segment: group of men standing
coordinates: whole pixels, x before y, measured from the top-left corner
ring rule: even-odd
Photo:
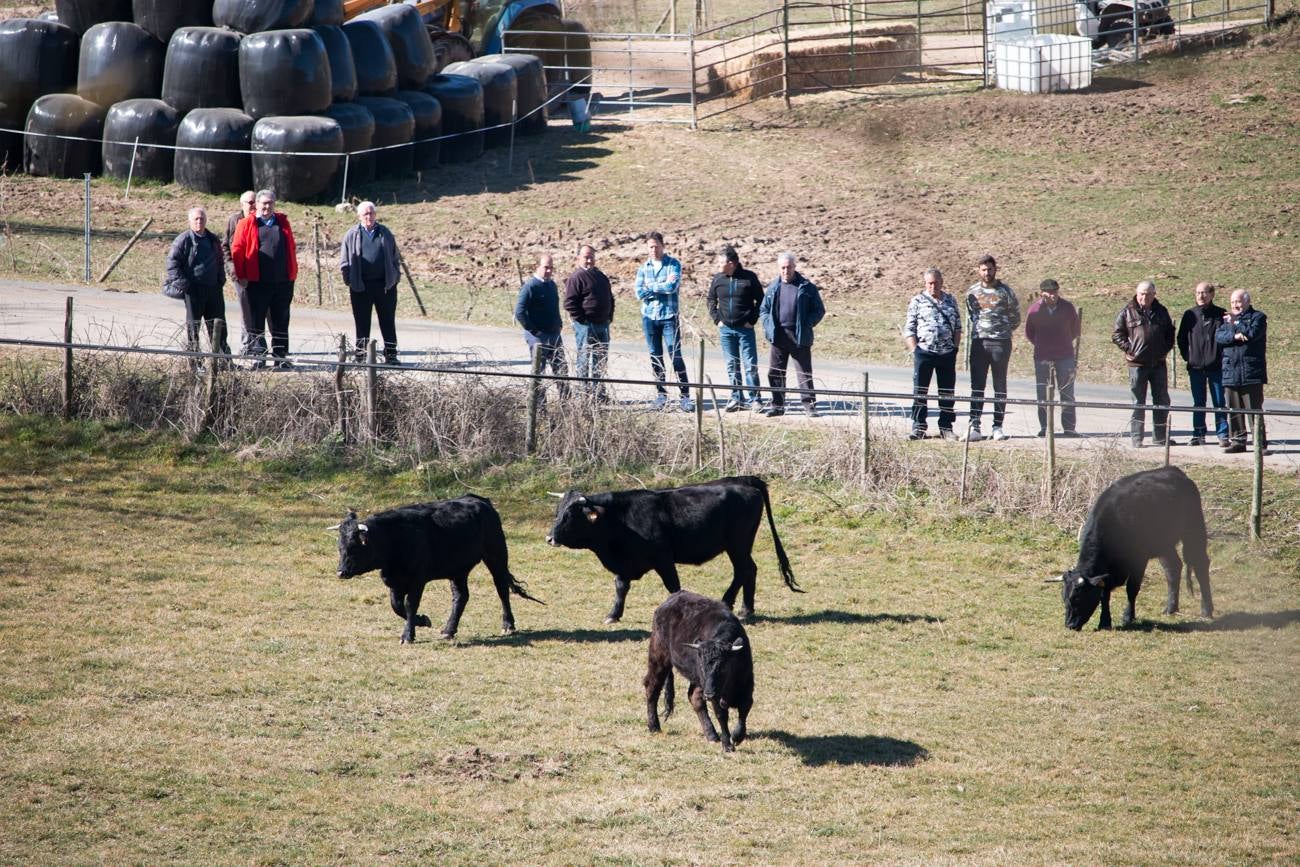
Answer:
[[[1111,340],[1125,354],[1134,409],[1129,423],[1132,446],[1143,445],[1147,397],[1150,393],[1154,444],[1169,444],[1167,356],[1176,345],[1187,367],[1194,407],[1207,407],[1207,397],[1215,409],[1217,441],[1227,454],[1246,451],[1247,419],[1239,410],[1261,409],[1266,382],[1266,316],[1252,307],[1249,291],[1233,291],[1230,312],[1213,304],[1215,286],[1204,281],[1195,287],[1195,306],[1185,311],[1177,330],[1167,309],[1157,301],[1155,283],[1144,279],[1115,319]],[[994,393],[992,439],[1003,440],[1007,374],[1013,335],[1021,320],[1016,293],[997,278],[997,262],[988,254],[978,261],[980,279],[965,294],[965,323],[971,333],[968,355],[971,389],[969,423],[963,435],[954,431],[956,363],[963,332],[963,316],[957,300],[943,289],[943,275],[936,267],[924,271],[924,289],[910,300],[902,333],[913,358],[912,440],[928,436],[927,399],[932,376],[938,380],[940,437],[982,440],[981,418],[988,375],[992,373]],[[1033,346],[1037,400],[1045,401],[1053,382],[1060,392],[1062,437],[1078,437],[1074,389],[1082,324],[1078,310],[1061,296],[1058,282],[1049,278],[1040,282],[1039,295],[1025,317],[1024,334]],[[1205,410],[1193,411],[1193,446],[1208,441]],[[1047,434],[1047,411],[1038,406],[1039,437]],[[1259,448],[1267,453],[1261,420]]]
[[[750,409],[774,418],[785,413],[785,374],[792,358],[799,377],[799,393],[808,417],[818,417],[812,378],[813,330],[826,313],[817,287],[797,272],[795,254],[782,252],[777,263],[780,274],[764,290],[755,274],[742,266],[735,248],[726,247],[717,255],[719,272],[712,277],[708,293],[709,312],[719,330],[731,392],[726,412]],[[562,338],[561,305],[572,321],[577,352],[576,377],[589,381],[597,400],[609,399],[603,387],[615,302],[609,278],[596,267],[594,247],[580,246],[574,271],[564,281],[563,299],[553,278],[553,256],[541,255],[535,272],[520,288],[514,312],[529,345],[556,376],[568,376]],[[654,231],[647,235],[648,256],[637,270],[634,286],[640,309],[643,332],[656,385],[655,409],[668,405],[667,364],[671,364],[680,394],[679,405],[683,411],[694,411],[681,346],[680,307],[681,263],[665,251],[663,235]],[[770,346],[768,374],[773,399],[765,407],[761,401],[755,326],[761,323]]]

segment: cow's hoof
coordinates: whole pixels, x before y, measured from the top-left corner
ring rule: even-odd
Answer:
[[[1177,613],[1179,609],[1175,606],[1169,605],[1171,606],[1166,606],[1162,613],[1165,615],[1173,615]]]
[[[439,636],[442,639],[446,640],[450,640],[454,639],[456,633],[454,632],[440,631]]]
[[[724,753],[730,753],[734,752],[734,743],[727,743],[723,745],[723,749]]]
[[[503,625],[502,632],[503,635],[509,635],[517,633],[516,627],[512,624],[506,624],[508,625]]]
[[[419,615],[416,621],[416,625],[428,628],[432,628],[432,624],[427,615]]]
[[[414,642],[413,637],[409,637],[403,634],[400,639],[400,645],[413,644]]]
[[[735,616],[742,622],[748,622],[752,616],[753,613],[751,609],[743,607],[735,612]]]
[[[734,729],[731,733],[731,737],[732,743],[737,745],[741,743],[746,739],[747,733],[744,729],[736,731]]]
[[[1203,607],[1201,610],[1201,615],[1203,618],[1212,619],[1213,617],[1213,609]]]
[[[615,624],[620,622],[621,618],[617,617],[610,616],[604,619],[604,625],[610,625]]]

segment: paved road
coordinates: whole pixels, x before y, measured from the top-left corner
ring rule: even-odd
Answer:
[[[66,297],[74,298],[74,339],[80,342],[172,348],[180,346],[183,305],[154,293],[132,293],[94,287],[20,280],[0,280],[0,339],[61,340]],[[402,319],[397,327],[404,360],[435,366],[524,372],[527,368],[527,352],[517,329],[472,326],[419,319]],[[300,359],[335,357],[339,334],[352,335],[351,313],[296,303],[291,319],[291,354]],[[877,425],[905,434],[907,400],[900,396],[911,392],[911,368],[867,365],[873,396],[873,414],[881,416]],[[1118,436],[1127,441],[1128,410],[1080,408],[1078,429],[1086,434],[1082,440],[1057,440],[1058,449],[1095,449]],[[1269,439],[1274,452],[1265,462],[1280,471],[1300,471],[1300,415],[1269,418]],[[860,416],[860,403],[850,395],[822,395],[823,419],[813,422],[794,410],[782,420],[744,416],[762,424],[853,424]],[[813,355],[817,386],[825,390],[861,391],[863,364]],[[610,377],[644,380],[650,375],[644,347],[638,333],[634,339],[616,339],[611,348]],[[1039,447],[1035,407],[1010,406],[1004,428],[1013,440],[993,447]],[[1077,401],[1128,404],[1128,389],[1117,385],[1084,384],[1076,388]],[[1197,460],[1247,465],[1253,455],[1226,456],[1215,446],[1178,447],[1176,461]],[[715,383],[726,383],[724,361],[716,346],[716,334],[706,336],[705,375]],[[641,405],[652,396],[647,385],[621,385],[616,390],[620,400]],[[1033,381],[1014,379],[1009,384],[1010,398],[1034,399]],[[1174,413],[1174,439],[1185,443],[1190,434],[1190,416],[1185,412]],[[1267,409],[1300,412],[1300,404],[1266,400]],[[1175,407],[1191,405],[1190,393],[1176,389],[1171,392]],[[630,324],[616,323],[615,336],[629,334]],[[958,393],[966,393],[964,372],[958,372]],[[1161,450],[1147,447],[1143,453],[1157,460]],[[935,429],[935,407],[931,407],[931,431]],[[760,369],[765,368],[765,355],[760,347]],[[986,403],[985,433],[991,404]],[[687,358],[689,371],[699,362]],[[727,400],[726,390],[719,389],[719,398]]]

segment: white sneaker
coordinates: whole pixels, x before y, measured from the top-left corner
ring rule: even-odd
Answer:
[[[992,427],[991,439],[995,441],[1002,441],[1009,438],[999,426]]]
[[[682,397],[680,400],[680,407],[682,411],[687,413],[694,412],[695,408],[694,402],[688,397]]]
[[[963,441],[976,442],[982,441],[983,437],[979,425],[972,425],[958,438]]]

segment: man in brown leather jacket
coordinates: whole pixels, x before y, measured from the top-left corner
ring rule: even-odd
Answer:
[[[1112,340],[1124,353],[1129,367],[1129,382],[1134,404],[1130,427],[1132,446],[1141,448],[1144,429],[1144,407],[1149,386],[1151,394],[1154,445],[1163,446],[1168,436],[1168,407],[1170,403],[1166,358],[1175,344],[1176,331],[1168,311],[1156,298],[1156,287],[1153,281],[1145,280],[1137,284],[1134,298],[1119,312],[1114,325]]]

